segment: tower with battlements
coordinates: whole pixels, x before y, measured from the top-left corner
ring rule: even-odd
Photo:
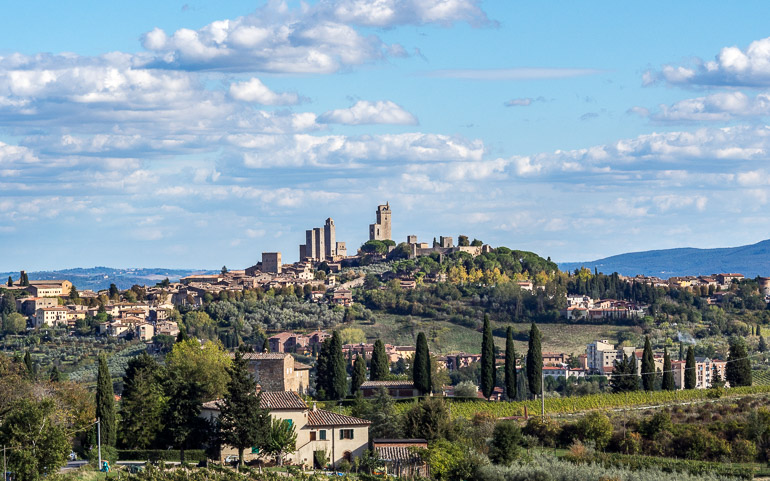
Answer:
[[[392,240],[391,227],[391,216],[392,212],[389,206],[389,202],[384,205],[379,205],[376,214],[376,223],[369,226],[369,240]]]

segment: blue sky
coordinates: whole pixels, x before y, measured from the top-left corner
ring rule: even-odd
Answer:
[[[0,270],[36,270],[83,266],[233,268],[251,266],[263,251],[281,250],[286,261],[294,261],[305,230],[334,217],[338,238],[354,248],[364,242],[377,205],[389,200],[394,212],[394,237],[398,242],[411,233],[428,242],[435,236],[465,234],[495,245],[531,250],[560,261],[586,260],[629,251],[686,246],[705,247],[742,245],[768,238],[770,127],[770,41],[765,2],[678,2],[497,2],[466,0],[327,0],[315,2],[136,2],[20,2],[5,6],[0,21],[0,244],[4,247]]]

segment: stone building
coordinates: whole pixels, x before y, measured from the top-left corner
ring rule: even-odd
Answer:
[[[376,223],[369,225],[369,240],[392,240],[391,227],[391,215],[392,213],[388,203],[385,205],[379,205],[376,214]]]
[[[315,403],[311,409],[296,392],[261,392],[261,407],[268,409],[271,417],[288,421],[294,426],[297,436],[295,449],[284,458],[292,464],[310,467],[323,468],[327,466],[318,466],[315,460],[316,452],[324,452],[328,458],[331,465],[335,467],[344,460],[350,462],[364,453],[368,447],[368,430],[371,423],[369,421],[316,408]],[[220,411],[221,400],[204,403],[201,412],[201,417],[211,420],[218,418]],[[244,461],[248,462],[255,459],[265,459],[257,448],[244,451]],[[237,455],[237,449],[224,445],[220,453],[222,462],[227,455]]]
[[[309,374],[310,366],[298,362],[288,353],[246,353],[242,356],[248,363],[248,369],[262,389],[268,391],[292,391],[302,394],[306,394],[309,386]]]
[[[282,271],[281,252],[262,252],[262,272],[269,273],[280,274]]]
[[[324,249],[323,253],[325,258],[333,258],[336,254],[336,228],[333,219],[327,218],[323,229],[324,237]]]

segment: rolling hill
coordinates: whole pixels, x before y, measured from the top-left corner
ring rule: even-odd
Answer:
[[[770,240],[765,240],[755,244],[736,247],[707,249],[689,248],[680,248],[627,253],[587,262],[569,262],[559,263],[559,269],[571,271],[582,266],[605,273],[619,272],[619,274],[631,276],[639,274],[657,276],[664,278],[687,275],[704,275],[716,273],[732,272],[741,273],[747,277],[770,276]]]
[[[91,268],[78,268],[50,271],[28,272],[29,280],[68,279],[79,289],[88,289],[96,291],[109,288],[110,284],[114,283],[119,289],[126,289],[135,284],[152,286],[168,277],[170,281],[175,281],[182,277],[194,274],[211,273],[215,271],[155,268],[134,268],[120,269],[105,267],[95,267]],[[4,283],[10,275],[16,281],[19,277],[19,272],[0,273],[0,279]]]

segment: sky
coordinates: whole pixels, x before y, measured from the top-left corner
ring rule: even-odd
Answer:
[[[533,251],[557,261],[584,261],[625,252],[667,248],[738,246],[769,238],[770,164],[770,32],[767,2],[642,2],[592,1],[517,2],[457,0],[200,1],[65,2],[41,1],[4,4],[0,27],[0,271],[93,267],[244,268],[258,262],[262,251],[282,251],[284,262],[296,262],[305,231],[334,218],[338,237],[352,252],[365,241],[378,204],[391,203],[394,239],[399,243],[412,233],[422,241],[463,234],[489,244]]]

